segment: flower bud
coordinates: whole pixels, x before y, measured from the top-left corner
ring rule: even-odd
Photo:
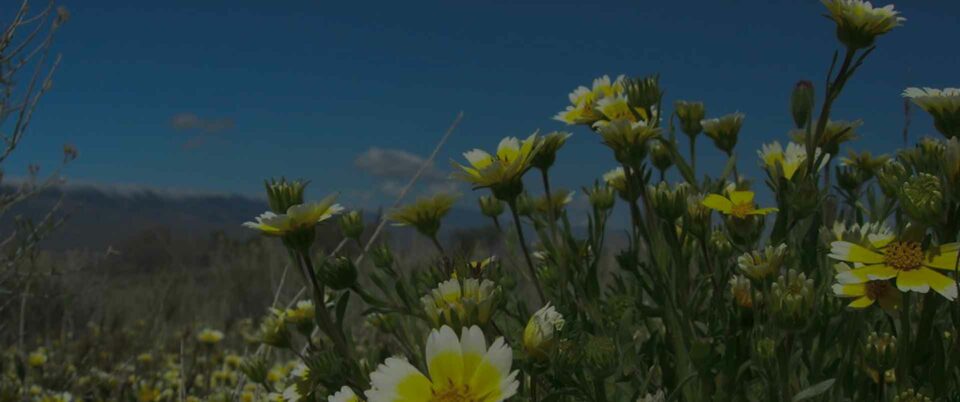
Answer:
[[[679,100],[674,103],[675,111],[680,121],[682,131],[688,136],[692,138],[697,136],[703,129],[701,122],[705,117],[705,105],[701,102],[690,102]]]
[[[792,93],[790,105],[791,113],[795,123],[796,128],[801,129],[805,128],[808,122],[811,119],[815,96],[813,84],[809,81],[803,80],[797,82]]]
[[[322,282],[326,285],[335,290],[341,290],[349,288],[355,285],[358,275],[356,267],[349,257],[340,256],[324,264],[319,270],[318,274]]]
[[[864,359],[867,366],[879,372],[884,372],[895,367],[897,359],[897,351],[896,338],[887,332],[880,335],[873,331],[867,338],[864,353]]]
[[[775,358],[776,346],[776,342],[773,338],[765,337],[758,340],[755,345],[755,354],[762,359],[767,360]]]
[[[750,278],[756,280],[761,281],[778,273],[782,265],[787,254],[787,244],[781,244],[775,247],[768,245],[762,251],[754,251],[740,255],[737,259],[739,269]]]
[[[771,285],[769,301],[771,314],[778,324],[787,329],[798,329],[804,326],[813,305],[813,280],[807,278],[805,274],[789,269],[786,275],[782,275]]]
[[[565,323],[562,315],[549,303],[536,312],[529,320],[524,330],[522,341],[527,354],[536,359],[541,360],[546,359],[553,347],[558,334],[562,329]]]
[[[528,193],[522,191],[516,198],[516,204],[517,214],[521,216],[531,216],[534,210],[534,203],[532,199]]]
[[[312,300],[303,300],[296,303],[296,305],[287,309],[284,315],[284,318],[286,322],[292,325],[302,334],[309,337],[312,332],[316,310]]]
[[[660,171],[664,171],[670,168],[673,163],[672,156],[669,149],[662,141],[651,141],[649,151],[653,165]]]
[[[613,208],[615,201],[614,189],[608,185],[601,186],[596,182],[592,188],[585,188],[584,190],[593,209],[600,212],[608,211]]]
[[[541,144],[539,150],[534,156],[531,162],[532,167],[542,170],[548,170],[555,163],[556,154],[560,148],[564,145],[566,141],[572,134],[565,132],[552,132],[540,138]]]
[[[689,190],[689,185],[682,183],[678,184],[672,188],[667,182],[661,182],[655,187],[649,185],[647,191],[655,213],[663,219],[672,222],[683,215],[687,209],[687,198]]]
[[[545,195],[542,197],[536,199],[533,203],[535,211],[548,217],[554,216],[559,217],[562,213],[565,206],[572,202],[575,193],[573,191],[562,189],[554,191],[550,196]]]
[[[503,202],[492,196],[487,195],[479,197],[479,204],[482,214],[490,218],[496,218],[500,216],[504,211],[504,207]]]
[[[362,215],[360,211],[354,210],[340,215],[339,224],[342,234],[346,237],[354,240],[359,239],[364,229],[364,225]]]
[[[262,355],[251,355],[243,360],[240,366],[240,371],[252,382],[258,384],[262,384],[266,383],[268,370],[265,357]]]
[[[309,182],[300,180],[288,181],[284,178],[278,179],[271,179],[265,182],[265,186],[268,198],[268,202],[271,209],[275,214],[285,214],[290,206],[304,204],[304,191]]]
[[[709,241],[710,248],[721,260],[727,258],[733,250],[733,246],[727,234],[720,230],[714,230],[711,234]]]
[[[290,333],[286,326],[283,318],[284,313],[275,309],[271,309],[269,314],[262,320],[257,336],[257,341],[264,344],[278,348],[289,348],[291,339]]]
[[[31,367],[36,368],[45,365],[48,360],[47,354],[45,349],[41,347],[30,353],[27,358],[27,364]]]
[[[892,401],[895,402],[932,402],[932,399],[911,388],[897,395],[895,395]]]
[[[719,118],[707,119],[701,121],[704,134],[711,138],[718,149],[731,156],[733,151],[737,143],[739,132],[742,126],[745,115],[740,112],[726,115]]]
[[[942,222],[940,218],[943,210],[943,196],[941,184],[939,178],[930,174],[924,173],[920,173],[909,178],[901,187],[898,195],[902,207],[909,216],[919,222],[931,225],[937,224]]]
[[[629,78],[624,80],[623,87],[624,93],[626,94],[629,105],[634,108],[639,108],[647,111],[651,110],[659,104],[663,96],[663,92],[659,86],[659,75],[652,75],[639,79],[633,79]]]
[[[749,309],[753,307],[752,288],[751,281],[742,275],[736,275],[730,279],[729,283],[734,302],[740,307]]]
[[[382,269],[386,269],[391,267],[394,261],[394,258],[392,252],[387,244],[382,243],[373,248],[372,253],[372,260],[375,267]]]
[[[898,192],[907,175],[906,169],[899,161],[891,160],[883,165],[876,173],[878,183],[883,193],[888,197],[894,197]]]
[[[869,180],[869,174],[862,169],[856,166],[838,166],[836,169],[837,182],[841,189],[851,193],[856,193],[867,180]]]
[[[610,375],[619,360],[616,344],[611,337],[589,335],[587,341],[583,347],[584,359],[587,367],[595,371],[602,376]]]

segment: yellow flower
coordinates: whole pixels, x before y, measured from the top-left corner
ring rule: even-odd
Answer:
[[[48,359],[45,348],[38,348],[33,352],[29,354],[27,358],[27,362],[30,367],[42,367],[47,361]]]
[[[733,298],[737,305],[743,308],[753,308],[753,294],[752,285],[749,279],[742,275],[734,275],[729,281],[730,288]]]
[[[606,120],[611,121],[621,119],[627,120],[633,122],[643,121],[648,123],[656,117],[656,107],[653,107],[653,112],[649,113],[643,108],[635,107],[631,108],[629,104],[627,96],[624,94],[601,98],[598,102],[597,100],[596,107],[597,111],[601,113]],[[594,126],[607,124],[607,121],[599,120],[594,123]]]
[[[306,228],[310,228],[342,211],[344,208],[335,202],[337,195],[332,194],[317,202],[290,206],[284,214],[278,214],[271,211],[265,212],[256,218],[256,222],[246,222],[243,226],[258,230],[267,235],[276,236],[283,236],[291,232]]]
[[[898,303],[901,295],[895,289],[888,280],[878,280],[876,281],[867,281],[863,283],[839,284],[841,283],[834,284],[832,288],[836,296],[847,298],[855,298],[848,306],[856,309],[864,309],[878,302],[885,309],[891,310],[897,308]]]
[[[497,338],[488,349],[482,330],[476,326],[463,329],[460,339],[449,326],[445,326],[430,333],[426,346],[426,359],[429,378],[403,358],[390,357],[370,375],[372,388],[364,393],[369,402],[465,402],[470,401],[501,402],[516,394],[519,384],[516,379],[517,371],[510,371],[512,363],[512,351],[502,338]]]
[[[541,146],[536,132],[522,142],[513,136],[502,139],[497,148],[496,156],[479,149],[474,149],[463,154],[470,166],[467,166],[454,162],[454,166],[460,171],[455,172],[453,176],[471,184],[476,188],[491,188],[498,199],[510,201],[522,192],[522,183],[521,178],[532,166],[532,161]]]
[[[296,303],[294,307],[286,309],[284,317],[286,321],[294,325],[299,325],[313,322],[315,315],[315,308],[312,300],[303,300]]]
[[[899,12],[895,11],[893,5],[875,8],[869,1],[857,0],[821,0],[830,13],[830,17],[837,23],[837,35],[840,41],[850,47],[856,49],[871,46],[876,37],[888,32],[899,25],[906,19],[899,16]]]
[[[361,400],[354,392],[351,388],[347,386],[343,386],[340,390],[332,395],[328,400],[328,402],[360,402]]]
[[[836,276],[837,281],[842,285],[866,283],[870,281],[886,280],[896,278],[896,287],[905,292],[910,291],[926,293],[932,288],[947,299],[954,300],[957,296],[957,286],[954,280],[934,270],[954,271],[956,267],[960,243],[953,243],[937,246],[924,250],[919,242],[905,239],[898,239],[891,235],[869,235],[869,245],[865,246],[845,241],[835,241],[831,243],[830,258],[855,264],[855,269],[839,272]]]
[[[739,132],[742,126],[745,115],[739,112],[734,113],[725,115],[719,118],[705,119],[701,121],[702,130],[705,135],[713,140],[716,147],[730,156],[738,140]]]
[[[926,88],[921,89],[912,87],[906,89],[903,93],[903,97],[910,98],[912,102],[919,106],[933,117],[936,129],[948,138],[960,137],[960,88],[946,88],[942,89]]]
[[[499,291],[494,282],[486,279],[481,280],[472,278],[461,281],[455,277],[440,283],[428,294],[421,298],[426,313],[436,326],[454,322],[474,324],[484,324],[489,321]]]
[[[718,194],[708,194],[701,203],[705,206],[736,218],[743,219],[750,215],[765,215],[777,211],[777,208],[756,208],[754,201],[755,194],[750,191],[730,191],[729,198]]]
[[[205,344],[212,345],[216,344],[222,341],[224,335],[222,331],[206,328],[201,331],[197,336],[198,341]]]

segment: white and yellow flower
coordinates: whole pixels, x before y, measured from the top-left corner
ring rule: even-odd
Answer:
[[[464,328],[459,339],[451,327],[445,326],[430,333],[426,346],[426,359],[429,378],[403,358],[390,357],[370,375],[371,389],[365,392],[368,402],[413,402],[467,401],[499,402],[515,395],[520,384],[516,379],[517,371],[511,371],[512,351],[502,338],[497,338],[488,349],[483,332],[478,326]]]
[[[612,82],[609,76],[605,75],[604,76],[594,79],[592,89],[581,85],[568,95],[571,105],[553,117],[554,119],[569,124],[592,124],[604,116],[596,109],[597,102],[605,98],[615,96],[619,94],[623,91],[623,83],[626,77],[622,75]]]
[[[305,228],[311,228],[320,222],[325,221],[345,209],[335,202],[337,195],[333,193],[318,202],[294,205],[289,207],[285,213],[279,214],[269,211],[263,213],[252,222],[242,224],[246,227],[257,230],[267,235],[276,236],[283,236],[293,231]]]
[[[912,87],[907,89],[903,92],[903,96],[910,99],[914,103],[919,106],[933,117],[935,126],[942,134],[949,138],[960,137],[960,88],[946,88],[942,89],[928,88],[916,88]]]
[[[359,402],[362,400],[354,392],[351,388],[347,386],[343,386],[340,390],[332,395],[328,400],[328,402]]]
[[[901,17],[892,4],[882,7],[874,7],[869,1],[857,0],[821,0],[828,10],[831,18],[837,25],[837,35],[839,40],[846,45],[855,49],[871,46],[877,36],[884,34],[901,25],[906,19]]]
[[[758,152],[760,158],[764,167],[774,176],[779,171],[787,180],[791,180],[798,170],[804,166],[807,158],[807,153],[804,146],[794,142],[790,142],[785,151],[777,140],[770,144],[764,144]],[[825,166],[829,160],[829,155],[825,155],[817,169],[821,169]],[[816,148],[815,157],[819,157],[821,153],[820,149]]]
[[[896,279],[897,288],[905,292],[909,291],[927,293],[931,288],[949,300],[954,300],[957,296],[957,286],[954,280],[935,270],[955,271],[960,243],[952,243],[931,247],[924,251],[920,242],[904,239],[898,239],[891,234],[869,236],[869,245],[861,245],[846,241],[832,241],[829,257],[836,260],[854,263],[854,269],[837,273],[836,279],[841,285],[866,283],[872,281]]]
[[[476,188],[490,187],[501,200],[503,195],[516,196],[522,189],[522,183],[520,179],[532,166],[532,160],[538,151],[540,144],[537,132],[521,141],[514,137],[503,138],[498,145],[495,156],[479,149],[474,149],[463,154],[470,166],[467,166],[454,162],[459,171],[454,173],[454,176],[471,184]],[[516,191],[515,187],[520,185],[520,191]],[[510,194],[502,194],[503,190]],[[499,196],[497,190],[501,190]]]

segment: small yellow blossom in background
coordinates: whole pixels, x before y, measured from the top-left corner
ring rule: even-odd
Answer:
[[[738,191],[734,190],[729,192],[729,197],[716,194],[708,194],[701,203],[705,206],[721,212],[727,215],[740,219],[746,218],[751,215],[765,215],[777,211],[777,208],[756,208],[754,201],[755,194],[751,191]]]
[[[523,190],[521,178],[532,166],[533,159],[537,154],[541,145],[538,134],[534,133],[522,141],[514,137],[507,137],[501,140],[494,156],[480,149],[474,149],[463,154],[470,166],[464,165],[454,162],[454,166],[458,171],[454,172],[453,176],[466,182],[477,188],[490,188],[498,199],[505,201],[513,201]]]
[[[945,88],[941,89],[929,88],[918,88],[912,87],[904,90],[903,96],[909,99],[933,117],[935,128],[947,138],[956,138],[960,137],[960,88]]]
[[[47,354],[45,348],[39,348],[30,353],[27,358],[27,364],[31,367],[37,368],[43,366],[48,360]]]
[[[874,7],[869,1],[857,0],[821,0],[829,12],[831,17],[837,25],[837,36],[840,41],[852,49],[858,49],[868,47],[872,45],[876,37],[886,33],[899,26],[906,20],[894,8],[893,4],[882,7]]]
[[[354,392],[351,388],[347,386],[343,386],[340,390],[333,394],[328,400],[328,402],[360,402],[361,400]]]
[[[960,243],[949,243],[924,250],[921,243],[910,239],[898,239],[890,233],[882,235],[869,235],[869,245],[863,245],[845,241],[832,241],[829,257],[836,260],[857,264],[853,270],[839,272],[836,276],[837,282],[842,285],[859,284],[896,278],[896,285],[901,291],[927,293],[931,288],[949,300],[954,300],[957,296],[956,281],[934,270],[954,271]],[[843,291],[851,294],[856,291],[852,289]]]
[[[426,359],[429,378],[403,358],[393,357],[387,359],[370,376],[372,388],[365,392],[368,402],[412,402],[467,401],[501,402],[517,394],[519,383],[516,379],[518,372],[510,370],[512,363],[512,351],[502,338],[497,338],[488,348],[482,330],[476,326],[462,329],[460,338],[448,325],[431,332],[426,343]]]
[[[611,188],[612,188],[622,195],[626,193],[627,189],[627,181],[625,171],[622,167],[618,167],[609,171],[603,175],[604,182]]]
[[[312,300],[301,300],[293,307],[286,309],[284,317],[286,321],[294,325],[299,325],[312,322],[315,317],[315,308]]]
[[[224,336],[223,332],[214,329],[206,328],[199,332],[197,336],[198,341],[204,344],[210,345],[214,345],[219,343],[223,340]]]
[[[289,207],[284,214],[278,214],[271,211],[265,212],[256,218],[256,222],[246,222],[243,226],[253,229],[258,230],[264,234],[272,236],[283,236],[293,231],[312,227],[321,222],[330,218],[345,209],[335,202],[337,195],[333,193],[318,202],[294,205]]]
[[[614,151],[614,156],[618,162],[634,166],[642,162],[646,155],[649,141],[660,136],[662,130],[644,121],[634,121],[621,118],[607,122],[598,122],[593,126],[602,139],[603,143]]]
[[[742,275],[734,275],[729,281],[730,290],[734,300],[739,307],[746,308],[752,308],[754,303],[753,300],[753,296],[752,285],[749,279]]]

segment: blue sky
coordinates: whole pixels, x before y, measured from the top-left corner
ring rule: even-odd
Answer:
[[[56,43],[64,58],[52,92],[44,99],[25,144],[4,168],[10,176],[22,175],[29,161],[51,168],[59,160],[61,143],[74,143],[81,155],[64,173],[72,181],[259,195],[265,177],[282,175],[312,179],[312,196],[341,190],[347,202],[371,207],[394,191],[406,156],[427,154],[459,109],[466,113],[462,123],[439,157],[431,181],[441,187],[450,159],[473,147],[493,148],[502,136],[525,136],[539,128],[547,131],[565,128],[550,117],[566,106],[568,91],[601,75],[660,73],[668,102],[678,99],[703,100],[711,117],[739,110],[747,115],[738,149],[743,173],[759,179],[755,151],[761,143],[785,139],[791,124],[786,100],[797,79],[811,79],[822,95],[824,75],[836,43],[833,24],[818,1],[762,1],[616,2],[592,5],[582,2],[360,2],[224,0],[151,2],[63,0],[73,16]],[[943,44],[960,37],[960,1],[934,0],[896,4],[907,20],[904,26],[879,39],[877,49],[837,103],[835,118],[866,120],[855,148],[888,151],[898,146],[903,122],[901,91],[905,86],[960,86],[960,54]],[[554,171],[561,187],[579,188],[614,166],[609,151],[588,131],[577,126]],[[721,166],[722,156],[705,140],[699,142],[701,172]],[[915,112],[912,134],[936,134],[928,117]],[[0,20],[10,18],[12,4],[0,6]],[[171,123],[178,117],[181,131]]]

